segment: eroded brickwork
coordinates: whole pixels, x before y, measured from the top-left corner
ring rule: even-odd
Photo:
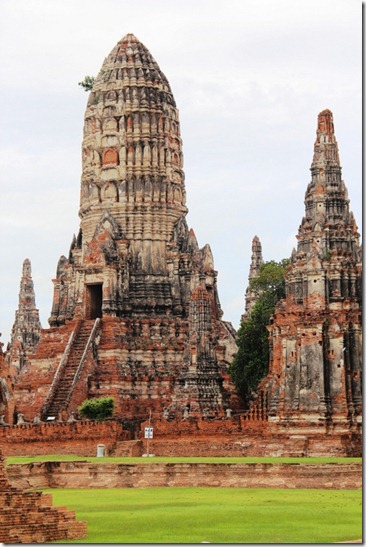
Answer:
[[[73,454],[81,456],[95,456],[97,452],[97,444],[104,444],[108,454],[112,454],[121,443],[130,441],[131,432],[123,429],[122,425],[115,421],[94,422],[82,420],[74,422],[31,424],[27,423],[15,426],[5,427],[0,427],[0,442],[4,455],[9,456],[62,454]]]
[[[315,422],[319,420],[336,424],[343,423],[356,428],[361,421],[362,404],[361,383],[362,340],[361,317],[361,286],[362,272],[361,251],[356,223],[351,211],[346,187],[342,179],[337,143],[334,132],[332,111],[326,110],[319,114],[313,161],[311,167],[311,180],[305,194],[305,215],[299,228],[297,250],[293,251],[290,265],[286,274],[286,298],[277,305],[270,327],[271,357],[269,373],[259,388],[259,401],[266,409],[270,421],[282,420]]]
[[[228,377],[228,367],[236,350],[234,329],[223,321],[217,290],[217,274],[209,244],[200,249],[193,229],[189,230],[185,218],[187,212],[178,111],[168,81],[147,49],[134,35],[128,34],[115,47],[105,61],[90,93],[85,115],[80,206],[80,232],[73,238],[68,258],[60,257],[54,282],[54,296],[49,329],[42,331],[39,346],[29,353],[15,385],[15,409],[31,420],[36,416],[57,418],[61,412],[72,412],[87,397],[110,395],[115,398],[117,416],[145,418],[150,410],[161,412],[167,407],[183,410],[187,405],[194,412],[225,412],[226,407],[239,405]]]
[[[12,419],[14,407],[13,387],[14,383],[14,378],[17,374],[17,371],[10,366],[3,351],[3,343],[0,342],[0,424],[8,423],[12,423]]]
[[[243,415],[230,418],[200,417],[183,418],[171,416],[164,418],[153,416],[151,422],[144,422],[133,430],[129,426],[126,430],[121,424],[113,420],[99,423],[86,421],[67,423],[25,424],[0,428],[0,443],[5,454],[9,456],[60,454],[73,454],[81,456],[95,456],[97,452],[97,445],[103,443],[107,456],[142,456],[147,450],[147,441],[144,437],[144,428],[148,425],[153,426],[154,436],[150,442],[150,452],[158,456],[297,456],[362,456],[362,433],[352,432],[347,425],[334,427],[320,422],[310,424],[305,421],[293,424],[249,419]]]
[[[36,308],[34,286],[31,271],[31,263],[29,259],[25,259],[23,263],[21,280],[20,284],[19,301],[18,308],[15,314],[15,320],[12,328],[11,337],[11,350],[8,357],[13,364],[20,369],[24,366],[28,352],[34,350],[38,343],[40,335],[41,327],[39,316],[39,310]]]
[[[46,543],[60,540],[81,538],[87,536],[87,526],[85,522],[75,521],[75,513],[64,508],[52,507],[52,495],[39,492],[30,492],[16,488],[11,485],[5,472],[4,461],[0,451],[0,541],[7,544],[20,543]]]
[[[74,461],[76,462],[41,462],[30,464],[12,465],[7,468],[13,483],[22,486],[41,488],[90,488],[90,476],[93,476],[93,488],[157,488],[172,487],[271,488],[362,489],[362,463],[332,464],[300,464],[226,463],[222,464],[202,463],[197,464],[187,463],[156,463],[152,460],[148,463],[99,464]]]
[[[262,246],[260,240],[258,236],[254,236],[252,243],[252,250],[251,261],[248,279],[249,283],[245,294],[245,311],[241,318],[241,321],[247,320],[251,313],[255,304],[257,296],[255,292],[250,287],[251,281],[259,275],[261,265],[263,264]]]
[[[19,305],[8,359],[0,385],[0,409],[5,409],[7,421],[12,422],[14,414],[20,424],[54,417],[64,423],[86,397],[114,396],[117,419],[143,421],[152,412],[167,452],[177,450],[187,455],[218,453],[252,455],[316,454],[326,450],[336,454],[358,454],[361,413],[361,254],[356,226],[342,177],[331,111],[320,112],[310,181],[305,198],[306,210],[286,278],[286,298],[276,308],[270,330],[271,358],[269,373],[258,388],[257,398],[246,415],[230,422],[231,410],[240,411],[241,403],[229,378],[229,366],[236,351],[234,328],[223,320],[217,289],[217,274],[209,245],[200,248],[193,230],[187,227],[183,165],[178,112],[168,81],[147,49],[131,34],[122,39],[107,57],[89,95],[84,127],[79,234],[73,238],[68,257],[62,256],[57,267],[49,329],[41,330],[37,320],[29,261],[24,265]],[[250,279],[256,275],[263,261],[260,242],[256,235],[253,241]],[[78,450],[90,450],[89,442],[75,425],[75,440],[83,439]],[[247,293],[246,314],[253,307],[255,295]],[[304,439],[296,446],[295,431]],[[73,439],[67,439],[67,450],[72,450]],[[281,425],[286,423],[295,429],[291,432]],[[91,442],[94,434],[86,427]],[[31,442],[27,433],[22,442]],[[52,445],[53,438],[43,431]],[[10,428],[3,436],[11,437]]]
[[[11,338],[11,343],[16,339],[22,339],[25,351],[26,350],[36,347],[39,339],[39,333],[41,329],[41,325],[39,317],[39,311],[36,307],[34,286],[31,271],[31,263],[29,259],[25,259],[23,263],[21,280],[20,284],[19,301],[18,309],[16,312],[15,321],[12,329]]]

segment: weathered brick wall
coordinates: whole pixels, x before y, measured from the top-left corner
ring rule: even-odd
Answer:
[[[87,526],[85,522],[76,521],[74,511],[69,511],[64,507],[52,507],[52,499],[51,495],[38,492],[25,492],[14,487],[8,480],[0,451],[0,542],[7,543],[47,543],[52,541],[85,537],[87,533]]]
[[[15,464],[8,466],[8,473],[13,483],[28,487],[45,488],[49,487],[56,488],[98,488],[155,487],[218,487],[303,488],[360,489],[362,485],[362,463],[336,464],[263,464],[259,463],[247,464],[228,464],[156,463],[149,461],[148,463],[130,464],[93,464],[85,462],[41,462],[30,464]]]
[[[180,457],[197,456],[223,456],[232,457],[236,456],[271,457],[312,457],[347,456],[362,457],[362,442],[360,436],[342,435],[321,435],[317,436],[307,435],[284,435],[276,434],[265,436],[254,434],[246,435],[238,435],[214,437],[201,437],[197,438],[185,436],[172,439],[165,438],[161,439],[157,438],[150,441],[149,451],[156,456]],[[146,452],[146,441],[144,441],[144,452]]]
[[[223,420],[205,420],[193,418],[188,420],[154,420],[152,424],[154,428],[154,437],[150,442],[150,452],[158,456],[346,456],[362,456],[362,440],[361,433],[353,433],[343,430],[329,432],[323,427],[301,428],[288,428],[266,422],[247,422],[239,419]],[[43,423],[39,425],[27,424],[0,428],[0,443],[6,456],[27,455],[72,454],[84,456],[96,456],[97,444],[105,444],[107,455],[140,456],[147,451],[147,442],[142,435],[147,422],[143,423],[139,439],[132,439],[130,432],[123,430],[122,425],[112,419],[104,422],[80,421],[73,423]]]
[[[302,427],[282,424],[275,424],[264,421],[247,421],[242,417],[235,417],[231,419],[209,420],[193,418],[186,420],[153,420],[151,424],[154,429],[154,437],[150,442],[150,452],[158,456],[329,456],[362,456],[362,437],[361,432],[351,432],[344,428],[328,430],[326,426],[317,424]],[[149,424],[145,421],[142,425],[142,430]],[[145,451],[147,441],[144,439]]]
[[[107,451],[111,451],[118,442],[129,439],[129,432],[123,430],[122,425],[115,421],[95,422],[85,420],[72,423],[43,423],[38,425],[28,424],[0,428],[0,442],[3,452],[6,456],[27,455],[66,454],[72,454],[84,456],[96,455],[97,444],[105,444]]]

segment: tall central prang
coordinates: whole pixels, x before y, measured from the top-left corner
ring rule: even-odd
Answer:
[[[193,275],[187,275],[187,260],[192,251],[196,251],[194,237],[190,237],[185,219],[186,214],[182,148],[178,112],[168,81],[147,49],[130,33],[118,43],[104,62],[90,93],[85,118],[82,149],[83,167],[81,183],[80,212],[81,223],[79,235],[72,243],[69,259],[61,258],[55,283],[55,297],[50,321],[51,325],[59,325],[74,317],[91,318],[107,314],[120,317],[175,314],[181,316],[187,315],[189,290],[201,282],[198,271]],[[211,253],[206,249],[205,267],[200,273],[204,275],[208,286],[215,291]]]
[[[48,359],[49,382],[43,380],[40,388],[44,398],[22,392],[18,405],[25,414],[33,408],[44,416],[55,416],[61,411],[71,412],[87,397],[110,395],[115,396],[117,415],[146,417],[147,408],[161,412],[165,409],[219,414],[232,405],[233,388],[228,379],[228,367],[236,348],[231,326],[221,320],[222,314],[217,292],[216,277],[211,250],[208,245],[200,249],[193,231],[187,227],[182,147],[178,112],[168,81],[147,49],[131,34],[127,34],[114,48],[105,60],[89,94],[84,123],[80,204],[80,231],[73,239],[68,257],[60,257],[54,282],[54,295],[50,321],[51,329],[43,332],[37,349],[22,372],[24,378],[31,369],[34,380],[37,376],[37,364],[46,354],[54,356],[51,367]]]

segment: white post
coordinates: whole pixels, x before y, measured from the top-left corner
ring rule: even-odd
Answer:
[[[150,434],[151,428],[150,430],[151,424],[151,410],[150,408],[149,419],[149,430],[148,430],[149,432],[147,440],[147,457],[149,457],[149,446],[150,438]]]

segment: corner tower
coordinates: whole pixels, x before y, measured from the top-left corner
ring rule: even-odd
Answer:
[[[241,321],[248,319],[252,311],[257,299],[257,294],[251,289],[250,285],[252,280],[259,276],[260,268],[263,263],[262,246],[260,240],[258,236],[254,236],[252,243],[252,250],[251,261],[248,278],[249,283],[248,284],[245,295],[245,311],[241,318]]]
[[[347,190],[342,178],[337,142],[335,138],[332,111],[324,110],[319,114],[313,159],[311,166],[311,180],[305,193],[305,214],[299,227],[297,250],[293,251],[290,265],[286,275],[286,299],[277,305],[272,322],[269,328],[272,348],[269,375],[262,383],[261,390],[266,395],[269,414],[272,420],[286,419],[290,420],[321,421],[329,423],[349,425],[360,423],[362,416],[362,373],[361,285],[362,275],[361,251],[356,223],[350,208]]]
[[[39,311],[36,307],[34,287],[31,270],[31,263],[29,259],[25,259],[23,263],[21,280],[20,284],[19,301],[18,308],[15,313],[15,320],[12,328],[10,345],[11,349],[10,356],[10,361],[14,361],[20,369],[24,364],[27,354],[34,351],[38,344],[42,327],[40,322]]]

